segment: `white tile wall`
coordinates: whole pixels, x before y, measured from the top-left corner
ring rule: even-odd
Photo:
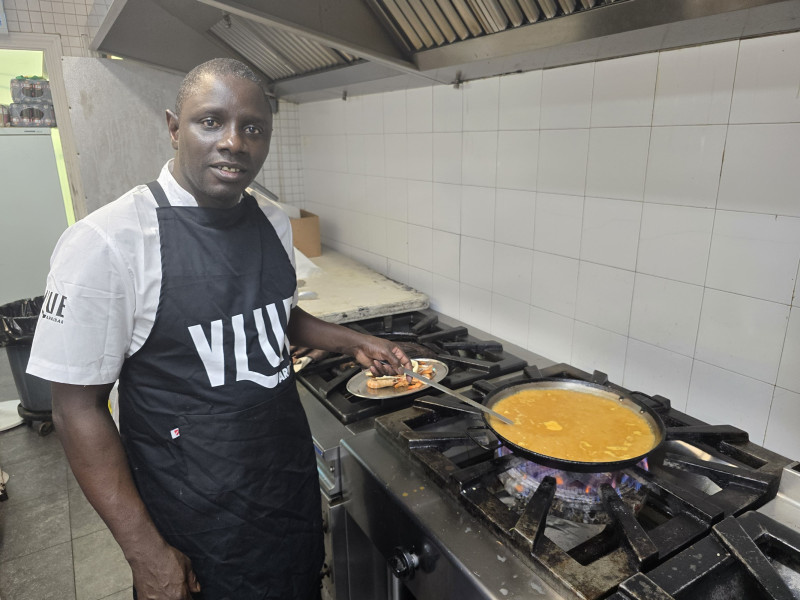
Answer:
[[[765,434],[774,387],[766,383],[696,360],[693,365],[687,408],[689,413],[712,424],[731,424],[748,431],[754,441],[762,440]]]
[[[574,322],[573,343],[571,363],[583,370],[590,372],[599,370],[607,374],[612,381],[623,381],[627,341],[625,336],[579,321]]]
[[[496,77],[464,83],[463,88],[464,101],[463,108],[463,131],[487,131],[496,132],[498,127],[499,107],[498,103],[499,95],[499,81]]]
[[[800,309],[796,307],[791,307],[790,313],[789,323],[778,375],[777,385],[781,387],[795,392],[800,393]]]
[[[538,130],[540,122],[540,108],[542,84],[542,71],[533,71],[500,79],[499,102],[499,130]]]
[[[629,326],[635,274],[633,272],[588,262],[582,260],[579,265],[578,284],[575,319],[627,336]]]
[[[514,344],[523,346],[527,343],[528,333],[528,323],[530,307],[527,303],[513,299],[493,292],[492,296],[491,331],[498,336]]]
[[[800,456],[800,436],[798,436],[798,424],[800,424],[800,394],[779,388],[775,388],[766,433],[766,438],[769,442],[769,446],[775,451],[790,457]]]
[[[790,34],[742,41],[740,45],[730,118],[730,123],[755,123],[800,122],[800,103],[798,99],[797,84],[800,79],[800,62],[796,58],[800,52],[800,31]]]
[[[584,204],[580,255],[582,259],[633,271],[636,264],[636,258],[642,212],[642,203],[604,198],[597,198],[586,196]]]
[[[406,122],[407,132],[412,133],[429,133],[433,131],[432,127],[433,119],[433,93],[432,88],[427,87],[408,90],[406,97]]]
[[[261,172],[256,179],[276,194],[282,202],[298,205],[302,205],[304,197],[303,156],[300,113],[296,104],[280,101],[278,111],[273,120],[273,136],[271,142],[270,153]],[[366,143],[369,136],[363,136],[364,146],[364,156],[368,156]],[[361,163],[362,172],[366,172],[366,162]],[[336,154],[343,154],[340,150]]]
[[[585,194],[593,196],[632,200],[643,200],[650,133],[650,127],[617,127],[615,128],[592,128],[590,135]]]
[[[481,329],[487,331],[491,331],[492,301],[492,295],[490,291],[467,284],[462,273],[461,279],[459,305],[460,312],[458,318],[462,319],[466,322],[472,324]]]
[[[584,195],[586,183],[587,160],[589,151],[589,129],[575,129],[573,130],[541,130],[540,137],[539,159],[537,181],[537,190],[560,194]]]
[[[645,203],[643,208],[636,268],[638,272],[695,284],[702,285],[705,279],[715,214],[713,210],[696,208]]]
[[[588,128],[590,124],[595,65],[591,63],[543,71],[541,103],[541,118],[540,125],[542,129]]]
[[[637,273],[635,281],[630,326],[630,338],[643,341],[663,349],[690,357],[694,353],[703,296],[703,287]]]
[[[529,321],[528,348],[534,352],[547,356],[557,362],[569,363],[572,355],[572,344],[573,330],[575,321],[571,318],[532,306],[530,310]]]
[[[495,227],[494,239],[507,244],[524,248],[533,249],[536,196],[535,192],[522,191],[498,188],[496,194],[494,227]]]
[[[497,158],[497,170],[496,174],[498,186],[510,189],[528,190],[532,191],[536,190],[537,182],[539,131],[500,131],[498,135]]]
[[[476,132],[464,131],[462,139],[462,165],[461,180],[464,185],[494,187],[496,182],[497,163],[498,136],[496,131],[488,132]]]
[[[794,286],[797,266],[800,259],[800,218],[751,213],[744,213],[719,210],[716,215],[710,253],[706,283],[709,287],[790,305]]]
[[[429,133],[409,133],[406,138],[407,146],[407,157],[406,161],[408,178],[417,180],[432,181],[433,177],[433,134]]]
[[[687,48],[659,53],[658,75],[653,114],[653,125],[699,125],[728,123],[739,45],[738,41]]]
[[[429,263],[434,273],[435,274],[451,278],[460,282],[460,245],[461,237],[457,234],[436,230],[434,229],[432,234],[433,250],[431,255],[423,264]]]
[[[710,126],[674,126],[654,127],[650,138],[644,198],[647,202],[709,208],[715,208],[727,128],[723,124]]]
[[[461,184],[462,166],[462,132],[442,132],[433,134],[433,181],[437,182],[457,184]]]
[[[571,318],[575,315],[578,285],[578,278],[580,262],[576,259],[543,252],[534,252],[532,282],[532,304],[536,307]]]
[[[494,243],[466,236],[461,236],[460,279],[463,283],[489,291],[492,289],[494,260]]]
[[[57,34],[61,37],[62,51],[65,56],[87,57],[98,56],[89,49],[89,45],[111,5],[113,0],[52,0],[48,1],[28,0],[4,0],[4,5],[9,33],[40,33]]]
[[[530,304],[533,258],[532,250],[495,242],[492,290],[503,295]]]
[[[460,230],[463,235],[489,240],[494,240],[494,229],[495,199],[496,191],[494,187],[463,186],[461,192],[461,225]]]
[[[778,124],[730,125],[728,129],[717,207],[732,210],[751,211],[800,217],[800,198],[797,192],[800,187],[800,146],[797,142],[800,137],[800,123],[782,123]]]
[[[421,225],[429,228],[432,227],[433,203],[433,184],[428,181],[408,180],[408,222],[411,224]]]
[[[775,385],[789,318],[789,306],[707,288],[704,295],[695,358],[709,363]]]
[[[460,303],[460,283],[456,280],[451,279],[443,276],[434,274],[432,278],[431,307],[440,312],[451,315],[459,313]]]
[[[580,254],[581,237],[583,214],[584,197],[555,194],[538,193],[537,197],[534,226],[534,250],[571,257],[578,258]]]
[[[651,125],[652,120],[658,58],[658,54],[645,54],[614,60],[603,61],[596,64],[594,78],[591,114],[591,127],[647,126]]]
[[[461,201],[462,189],[460,185],[433,183],[433,212],[432,217],[433,227],[438,230],[459,234],[461,231]]]
[[[687,398],[692,368],[692,359],[688,356],[672,352],[663,348],[636,340],[631,337],[628,342],[623,385],[631,390],[640,391],[650,395],[660,395],[669,399],[673,407],[682,411],[686,409]]]
[[[433,132],[461,132],[463,127],[463,99],[462,88],[457,88],[449,86],[436,86],[432,88],[433,90]]]
[[[358,107],[366,121],[345,128],[345,101],[328,101],[300,106],[306,204],[320,210],[324,242],[430,294],[432,305],[453,316],[552,359],[603,372],[627,387],[665,396],[677,407],[707,421],[732,423],[749,431],[753,441],[800,459],[800,301],[800,122],[797,89],[800,66],[800,32],[696,47],[469,82],[461,87],[441,86],[364,97]],[[357,231],[359,209],[373,230],[366,237]]]

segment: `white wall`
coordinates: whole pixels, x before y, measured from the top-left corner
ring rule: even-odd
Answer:
[[[551,358],[589,370],[600,369],[625,387],[669,396],[675,407],[713,423],[731,423],[749,431],[753,441],[800,459],[800,302],[797,285],[800,244],[800,32],[650,54],[470,82],[459,89],[442,86],[300,105],[306,208],[321,216],[324,243],[430,295],[434,308]]]

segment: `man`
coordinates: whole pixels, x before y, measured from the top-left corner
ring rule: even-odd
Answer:
[[[154,183],[138,187],[77,223],[62,236],[51,260],[46,307],[37,326],[28,372],[53,382],[53,418],[70,464],[85,494],[113,533],[132,569],[135,596],[143,600],[303,599],[315,596],[322,556],[319,490],[309,428],[297,396],[288,343],[349,353],[378,375],[411,365],[403,352],[389,342],[315,319],[296,306],[296,282],[287,219],[274,207],[266,215],[244,191],[262,167],[268,153],[272,124],[271,112],[258,78],[241,62],[217,58],[190,71],[180,88],[175,111],[165,114],[175,154]],[[108,393],[119,378],[120,434],[107,411]]]

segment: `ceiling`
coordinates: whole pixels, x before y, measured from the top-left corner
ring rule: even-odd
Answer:
[[[711,42],[789,31],[800,30],[800,0],[261,0],[114,0],[92,44],[93,49],[183,72],[208,59],[219,56],[241,58],[261,73],[276,97],[298,102],[417,87],[438,83],[450,84],[507,73],[559,66]]]

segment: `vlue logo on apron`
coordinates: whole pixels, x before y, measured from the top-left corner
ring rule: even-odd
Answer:
[[[271,375],[266,375],[250,370],[247,348],[247,333],[245,329],[244,315],[238,314],[225,321],[221,319],[211,322],[208,328],[210,332],[210,343],[201,325],[193,325],[188,328],[190,335],[208,376],[212,388],[225,384],[225,374],[224,337],[225,325],[229,325],[233,332],[236,373],[236,381],[250,381],[266,388],[274,388],[289,376],[289,366]],[[253,316],[258,340],[262,351],[271,366],[277,367],[289,356],[289,343],[284,329],[288,322],[292,298],[283,299],[283,319],[281,319],[275,303],[253,310]],[[265,322],[264,310],[271,327],[268,332]]]

